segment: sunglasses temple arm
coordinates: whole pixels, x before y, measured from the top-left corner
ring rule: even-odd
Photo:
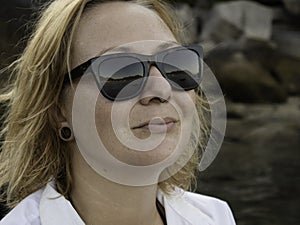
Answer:
[[[93,59],[91,59],[87,61],[71,70],[70,72],[71,80],[76,79],[83,75],[90,66],[92,62]],[[69,73],[65,74],[64,82],[68,82],[69,80]]]

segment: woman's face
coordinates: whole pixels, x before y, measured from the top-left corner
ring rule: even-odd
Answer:
[[[148,79],[143,89],[139,95],[131,99],[123,101],[112,101],[104,97],[99,91],[91,74],[84,75],[81,80],[75,84],[75,90],[70,87],[64,93],[64,108],[66,120],[70,123],[74,131],[77,145],[85,161],[97,172],[102,175],[112,170],[117,174],[122,174],[121,171],[125,171],[125,165],[141,168],[159,165],[159,170],[151,169],[154,173],[158,173],[176,161],[183,148],[187,146],[191,131],[192,120],[194,113],[194,91],[174,91],[167,80],[163,78],[157,67],[151,67]],[[131,52],[143,54],[154,54],[164,49],[176,44],[176,40],[171,32],[159,16],[152,11],[139,5],[125,2],[112,2],[98,5],[85,12],[76,30],[72,45],[71,69],[93,57],[114,52]],[[113,178],[116,182],[119,178]]]

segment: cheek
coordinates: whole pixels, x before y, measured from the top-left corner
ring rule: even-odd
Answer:
[[[196,101],[196,94],[194,90],[189,91],[187,92],[190,98],[195,105]]]
[[[111,125],[111,111],[112,107],[110,103],[99,99],[102,97],[99,97],[96,104],[95,113],[95,120],[96,124],[105,129],[110,123]]]
[[[108,144],[112,142],[114,142],[115,137],[114,139],[115,133],[112,124],[112,120],[111,116],[112,110],[112,105],[113,105],[111,101],[104,99],[104,97],[100,95],[99,95],[95,108],[95,123],[99,138],[100,138],[103,143],[107,145]]]
[[[174,93],[174,98],[180,109],[182,114],[181,114],[185,119],[191,117],[195,111],[196,94],[194,90],[190,90],[192,91],[184,92],[178,92]]]

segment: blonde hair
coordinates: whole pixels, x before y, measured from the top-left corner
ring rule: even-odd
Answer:
[[[55,179],[57,188],[60,193],[68,198],[72,187],[71,164],[71,154],[66,144],[59,139],[58,132],[58,111],[60,104],[60,97],[63,87],[64,76],[70,69],[70,56],[71,42],[74,31],[87,5],[110,1],[68,0],[57,0],[46,6],[37,23],[35,30],[29,39],[28,44],[20,58],[10,65],[11,72],[13,81],[6,92],[0,96],[0,101],[7,106],[7,114],[1,134],[4,139],[0,156],[0,186],[7,185],[5,196],[8,206],[13,207],[28,195],[46,185],[51,179]],[[137,3],[153,10],[163,19],[179,42],[183,42],[181,34],[183,30],[171,12],[169,5],[160,0],[137,0],[132,2]],[[200,159],[196,150],[194,155],[186,165],[175,175],[159,184],[164,191],[168,192],[173,185],[188,189],[195,178],[194,171]],[[199,110],[201,129],[205,133],[205,120],[202,114],[202,98],[198,97],[196,104]],[[199,143],[199,137],[194,137],[190,147],[197,147]]]

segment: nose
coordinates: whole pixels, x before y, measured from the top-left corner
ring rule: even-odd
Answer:
[[[152,66],[149,72],[149,76],[144,87],[140,97],[141,97],[140,102],[141,104],[146,105],[150,104],[152,102],[161,103],[165,102],[169,100],[172,94],[172,89],[169,83],[162,75],[158,69],[154,66]]]

